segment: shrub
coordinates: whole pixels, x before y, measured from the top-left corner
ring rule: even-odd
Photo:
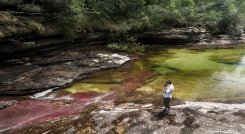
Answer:
[[[142,44],[134,42],[135,43],[131,43],[127,42],[129,43],[110,43],[106,46],[109,48],[115,50],[125,51],[130,53],[134,53],[141,54],[143,53],[145,48]]]
[[[37,44],[36,43],[31,41],[32,42],[23,42],[24,47],[33,47]]]
[[[82,25],[80,25],[82,21],[81,20],[83,15],[84,7],[84,0],[45,0],[42,5],[43,9],[43,13],[45,18],[45,22],[48,22],[52,24],[58,28],[65,36],[66,37],[71,38],[75,36],[76,32],[76,30]]]

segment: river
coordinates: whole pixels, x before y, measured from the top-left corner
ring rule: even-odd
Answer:
[[[145,54],[141,56],[139,60],[134,62],[119,69],[106,71],[89,78],[81,81],[64,90],[72,93],[81,92],[85,92],[104,93],[114,91],[123,86],[128,86],[130,82],[133,89],[127,89],[129,90],[135,90],[139,92],[154,94],[158,95],[162,93],[162,84],[168,79],[172,80],[175,86],[174,97],[184,100],[193,101],[201,100],[204,101],[238,102],[245,102],[245,48],[211,49],[175,48],[158,48],[146,52]]]
[[[16,104],[0,111],[0,132],[6,132],[43,121],[52,120],[69,115],[73,115],[82,112],[83,108],[95,102],[114,100],[118,103],[123,102],[132,102],[144,104],[149,103],[162,106],[162,87],[164,82],[169,79],[172,81],[175,87],[174,98],[186,101],[224,102],[229,103],[245,103],[245,47],[241,47],[220,49],[203,49],[192,47],[168,47],[158,46],[157,48],[147,49],[145,53],[139,56],[138,60],[124,64],[121,68],[108,70],[94,74],[90,77],[77,82],[67,88],[53,91],[51,90],[29,96],[19,97],[10,97],[11,100],[16,99]]]

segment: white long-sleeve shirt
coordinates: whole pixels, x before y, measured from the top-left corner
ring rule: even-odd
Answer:
[[[164,94],[163,95],[164,98],[172,98],[172,94],[174,90],[174,88],[173,84],[168,84],[168,85],[163,87]]]

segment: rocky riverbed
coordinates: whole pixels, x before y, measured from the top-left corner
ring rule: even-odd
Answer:
[[[91,134],[95,133],[106,134],[114,134],[118,133],[121,134],[125,133],[129,134],[134,133],[149,133],[160,134],[164,133],[175,134],[185,134],[189,133],[198,134],[215,134],[219,133],[226,134],[224,133],[235,134],[243,134],[245,130],[245,104],[227,104],[219,103],[197,102],[187,102],[184,104],[173,106],[170,114],[163,116],[159,114],[163,108],[152,104],[124,103],[117,104],[111,101],[106,102],[98,102],[90,105],[84,109],[84,111],[78,114],[68,116],[50,121],[42,122],[17,130],[8,133],[46,133],[44,134],[62,133],[77,134],[84,133]]]
[[[96,125],[95,130],[99,133],[106,133],[110,132],[125,133],[165,133],[177,134],[182,133],[184,134],[189,133],[199,134],[206,133],[243,133],[245,129],[245,125],[244,112],[245,108],[244,104],[232,104],[234,105],[215,103],[193,102],[187,102],[186,104],[173,106],[170,115],[162,116],[158,113],[163,109],[155,107],[151,104],[143,104],[143,105],[131,103],[126,103],[116,106],[106,104],[106,105],[101,107],[97,110],[92,112],[92,118]]]

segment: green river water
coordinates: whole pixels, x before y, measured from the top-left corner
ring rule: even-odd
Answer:
[[[129,63],[118,69],[105,71],[83,80],[64,90],[72,93],[81,92],[106,93],[119,90],[125,86],[134,87],[136,92],[139,92],[145,94],[152,94],[152,96],[158,96],[162,94],[162,84],[168,79],[172,80],[175,87],[174,97],[184,100],[195,101],[199,100],[204,101],[237,102],[245,102],[245,47],[220,49],[198,49],[178,47],[179,48],[163,47],[159,47],[156,49],[147,50],[136,62]]]

